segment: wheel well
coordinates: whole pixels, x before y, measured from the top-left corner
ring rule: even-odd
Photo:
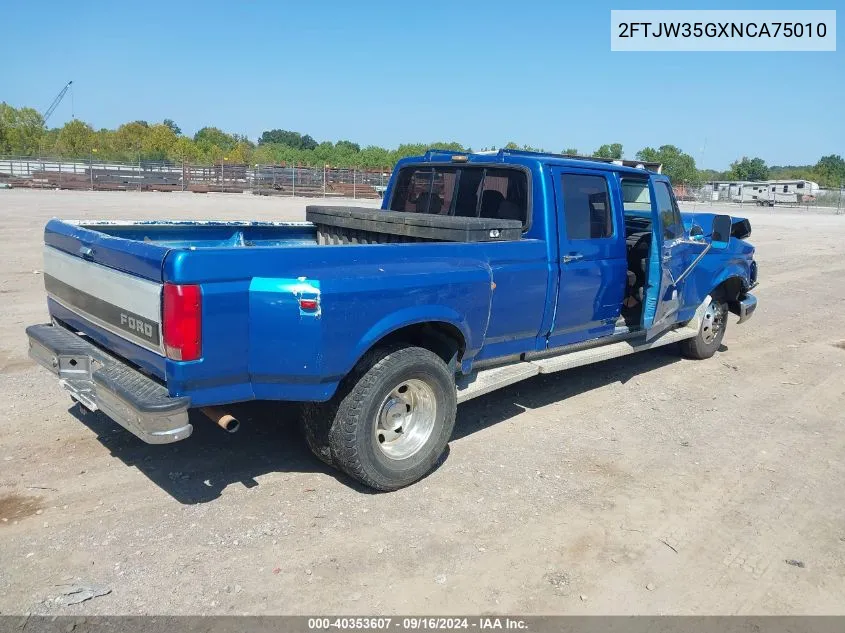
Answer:
[[[710,294],[714,299],[718,299],[724,301],[730,305],[738,301],[744,290],[744,283],[741,277],[730,277],[717,286]]]
[[[390,333],[378,341],[374,346],[380,346],[388,344],[405,343],[428,349],[438,355],[448,364],[454,361],[458,363],[465,350],[465,343],[463,335],[457,327],[444,322],[427,322],[406,326]]]

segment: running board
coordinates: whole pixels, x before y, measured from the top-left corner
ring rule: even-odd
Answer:
[[[522,361],[499,367],[479,371],[459,379],[457,383],[457,402],[461,403],[540,374],[548,374],[616,358],[678,342],[696,336],[698,332],[698,321],[694,318],[687,326],[666,332],[653,340],[646,343],[644,334],[636,338],[563,353],[559,355],[538,360]]]
[[[511,364],[490,369],[479,371],[459,378],[457,382],[457,402],[460,403],[532,377],[539,374],[539,368],[531,362],[519,361]]]

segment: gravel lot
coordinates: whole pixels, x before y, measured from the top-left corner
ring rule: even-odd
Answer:
[[[760,266],[759,309],[748,325],[729,324],[725,349],[709,361],[684,361],[669,347],[548,377],[539,377],[461,406],[448,457],[428,479],[394,494],[372,494],[322,466],[299,439],[292,407],[245,405],[243,430],[231,437],[198,415],[193,438],[171,446],[148,446],[100,415],[81,415],[51,375],[27,360],[24,326],[47,320],[41,274],[41,230],[47,218],[219,218],[302,219],[306,200],[234,195],[108,193],[0,190],[0,491],[0,613],[110,614],[421,613],[505,613],[842,614],[845,604],[845,216],[748,209]],[[62,607],[63,592],[78,586],[111,591],[80,604]]]

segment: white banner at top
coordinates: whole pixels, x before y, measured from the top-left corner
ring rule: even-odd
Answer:
[[[836,51],[836,10],[611,10],[611,51]]]

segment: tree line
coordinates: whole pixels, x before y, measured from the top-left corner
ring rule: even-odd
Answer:
[[[166,119],[159,123],[136,121],[125,123],[114,129],[96,129],[83,121],[74,119],[57,128],[46,128],[41,114],[33,108],[15,108],[2,101],[0,105],[0,154],[10,155],[123,161],[152,160],[214,164],[277,164],[389,170],[400,159],[421,154],[430,148],[457,151],[473,151],[456,142],[405,143],[392,150],[372,145],[363,146],[348,140],[318,142],[311,135],[282,129],[266,130],[255,143],[244,135],[226,132],[216,127],[204,127],[192,136],[184,135],[174,120]],[[657,148],[645,147],[633,154],[636,160],[662,163],[664,172],[677,184],[697,185],[714,180],[806,179],[817,182],[824,187],[838,187],[845,182],[845,160],[839,155],[824,156],[814,165],[767,166],[762,158],[742,156],[725,171],[698,168],[693,157],[674,145],[663,145]],[[559,151],[564,154],[619,159],[625,157],[622,143],[611,143],[583,153],[573,146]],[[509,142],[502,148],[545,151],[541,148]]]

